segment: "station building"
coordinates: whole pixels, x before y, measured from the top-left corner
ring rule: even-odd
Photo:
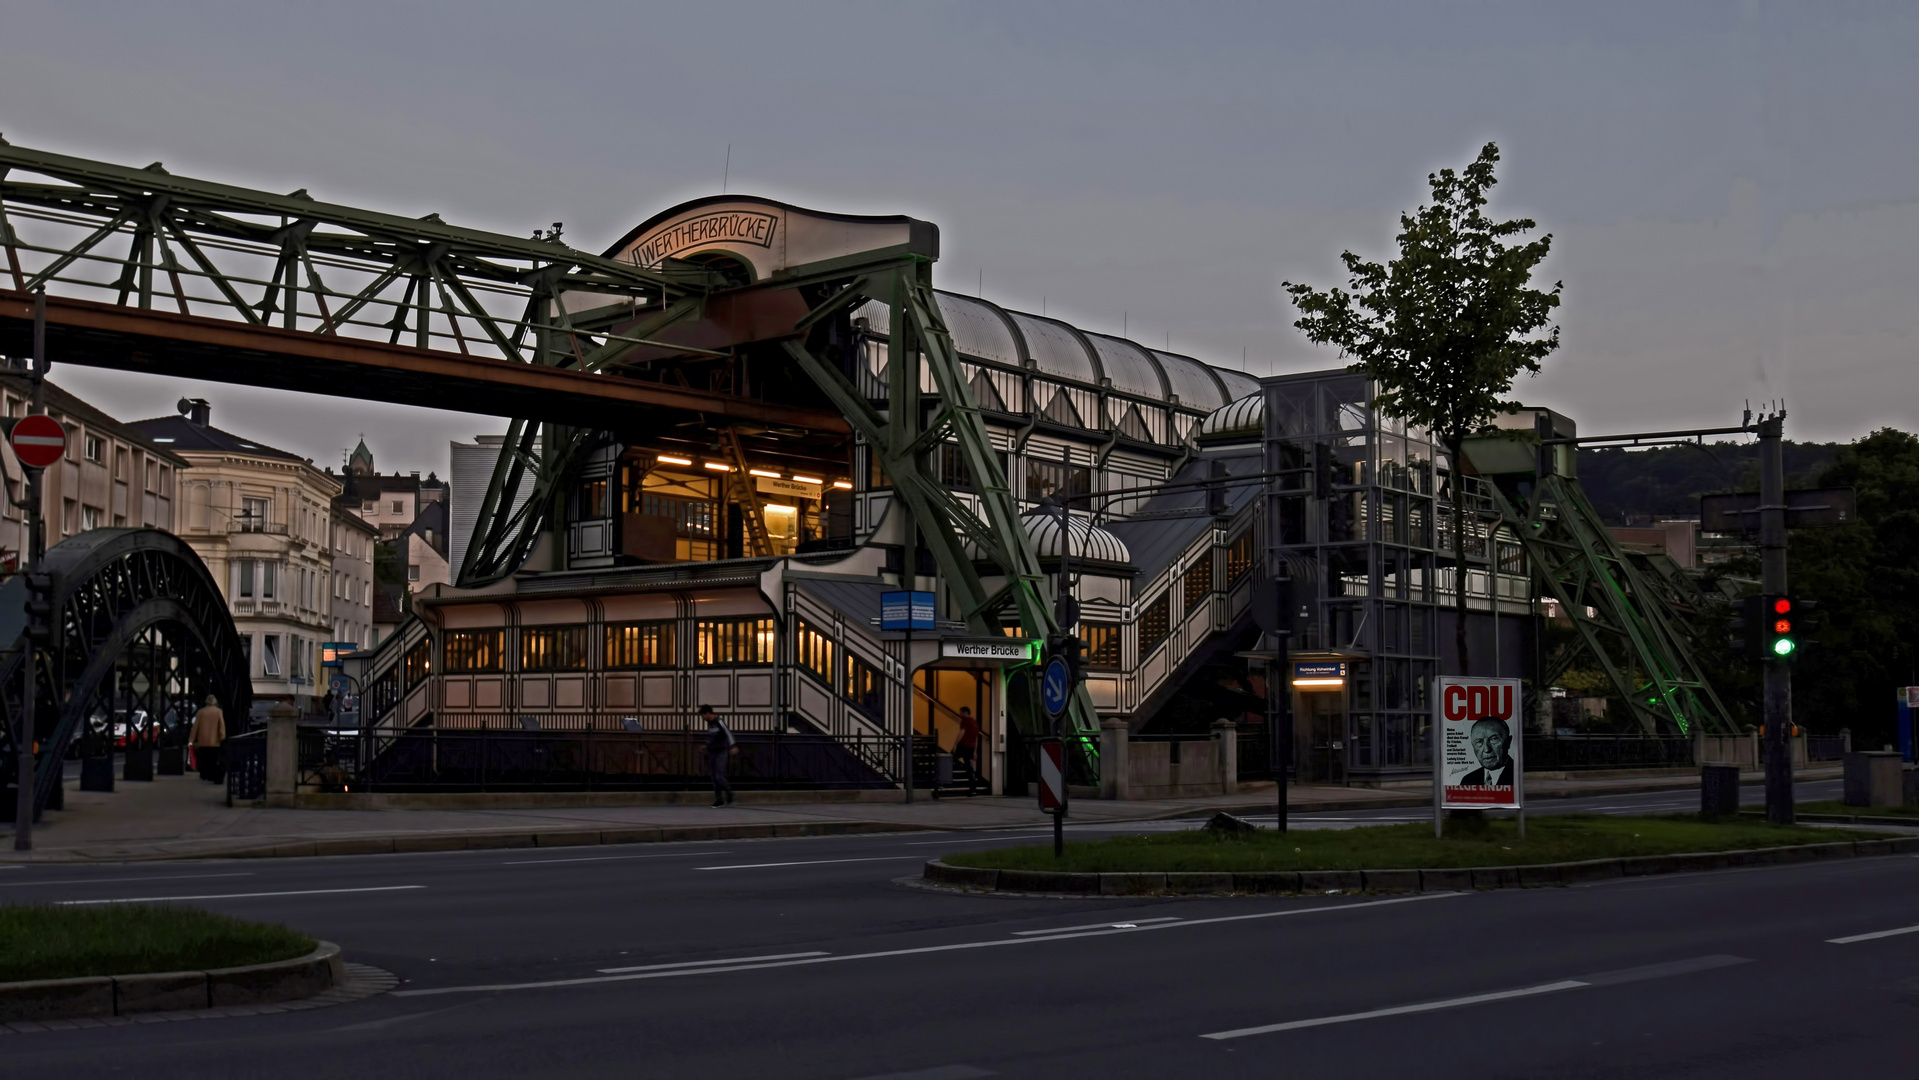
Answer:
[[[1204,733],[1221,719],[1238,723],[1243,775],[1256,775],[1271,753],[1265,736],[1268,673],[1278,673],[1297,715],[1295,757],[1301,777],[1380,783],[1426,770],[1425,685],[1451,647],[1452,555],[1444,528],[1449,463],[1424,435],[1374,415],[1368,383],[1341,370],[1256,379],[1243,372],[972,297],[939,291],[936,301],[1051,590],[1066,559],[1087,659],[1086,687],[1102,720],[1143,739]],[[898,769],[864,750],[913,731],[919,751],[952,746],[961,707],[986,720],[987,779],[996,792],[1020,788],[1031,754],[1006,717],[1034,652],[1021,638],[978,638],[956,616],[929,557],[905,567],[906,516],[870,446],[775,428],[718,431],[692,426],[684,430],[603,432],[525,568],[481,589],[430,585],[414,598],[418,616],[365,661],[364,722],[393,728],[687,731],[700,704],[714,705],[736,730],[829,733],[895,780]],[[607,254],[632,259],[660,254],[734,268],[749,279],[779,273],[840,236],[908,220],[827,215],[764,200],[730,197],[685,203],[638,227]],[[1476,667],[1521,674],[1534,604],[1524,566],[1477,510],[1467,553]],[[874,408],[888,404],[889,310],[872,302],[852,312],[836,354]],[[909,586],[941,594],[937,628],[911,633],[880,629],[881,594]],[[1261,581],[1288,576],[1290,655],[1280,658],[1252,616]],[[951,442],[932,447],[928,462],[961,504],[974,505],[975,482]],[[724,357],[713,375],[740,385],[792,375]],[[1039,504],[1048,495],[1072,496],[1066,524]],[[1332,676],[1294,678],[1296,664],[1332,665]],[[729,233],[710,224],[727,217],[765,224]]]

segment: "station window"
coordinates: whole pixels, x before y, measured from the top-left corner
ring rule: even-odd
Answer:
[[[830,688],[833,682],[834,642],[802,619],[798,621],[796,640],[796,662]]]
[[[605,477],[584,480],[579,486],[577,512],[580,519],[596,519],[608,516],[607,497],[608,483]]]
[[[1209,546],[1188,568],[1183,576],[1183,588],[1184,610],[1190,612],[1203,603],[1211,592],[1213,587],[1212,550]]]
[[[416,685],[424,681],[430,672],[430,657],[431,643],[430,639],[423,639],[408,650],[403,659],[405,678],[409,686]]]
[[[1168,636],[1170,629],[1169,595],[1162,595],[1141,613],[1139,621],[1139,649],[1142,660],[1161,642]]]
[[[1049,494],[1060,494],[1078,496],[1089,494],[1091,490],[1091,469],[1084,467],[1078,467],[1065,463],[1028,459],[1025,497],[1031,501],[1036,501]]]
[[[448,672],[497,672],[502,670],[503,641],[504,631],[496,629],[486,630],[463,630],[447,631],[443,640],[443,653]]]
[[[1077,629],[1077,633],[1084,645],[1083,658],[1086,667],[1096,670],[1119,670],[1121,661],[1121,626],[1117,624],[1095,623],[1082,620]]]
[[[772,618],[750,618],[702,619],[696,623],[696,663],[700,666],[731,666],[764,665],[773,663],[774,622]]]
[[[877,718],[884,715],[884,682],[880,671],[860,657],[849,651],[845,653],[845,680],[842,692],[846,700],[869,715]]]
[[[1256,553],[1254,529],[1248,528],[1231,541],[1227,551],[1226,561],[1227,569],[1226,577],[1229,586],[1236,583],[1252,568]]]
[[[520,632],[520,671],[585,670],[588,666],[587,646],[588,632],[586,625],[522,628]]]
[[[672,667],[674,662],[674,625],[670,620],[609,625],[606,629],[605,666],[610,669],[653,667]]]

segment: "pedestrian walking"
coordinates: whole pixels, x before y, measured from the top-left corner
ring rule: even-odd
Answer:
[[[224,778],[223,745],[227,737],[224,717],[216,696],[208,695],[202,708],[196,713],[190,735],[196,764],[203,782],[221,783]]]
[[[735,793],[727,778],[727,770],[731,756],[738,753],[738,747],[733,734],[710,705],[701,705],[698,713],[707,723],[706,747],[710,775],[714,791],[714,801],[712,805],[716,807],[735,801]]]
[[[980,736],[981,730],[979,722],[968,707],[961,707],[958,712],[960,730],[955,742],[953,753],[954,759],[968,765],[968,780],[967,793],[969,797],[976,793],[976,786],[981,774]]]

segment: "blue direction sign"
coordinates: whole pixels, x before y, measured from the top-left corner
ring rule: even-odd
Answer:
[[[881,630],[935,630],[934,605],[934,593],[921,591],[889,591],[881,594]]]
[[[1071,696],[1072,686],[1067,663],[1064,658],[1055,656],[1045,667],[1041,687],[1042,705],[1049,717],[1057,717],[1065,711]]]

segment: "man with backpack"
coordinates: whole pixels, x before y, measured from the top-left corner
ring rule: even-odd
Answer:
[[[718,807],[735,801],[735,793],[726,776],[730,757],[738,752],[738,746],[732,732],[721,720],[711,705],[700,705],[699,714],[707,723],[706,747],[710,775],[714,790],[713,806]]]

